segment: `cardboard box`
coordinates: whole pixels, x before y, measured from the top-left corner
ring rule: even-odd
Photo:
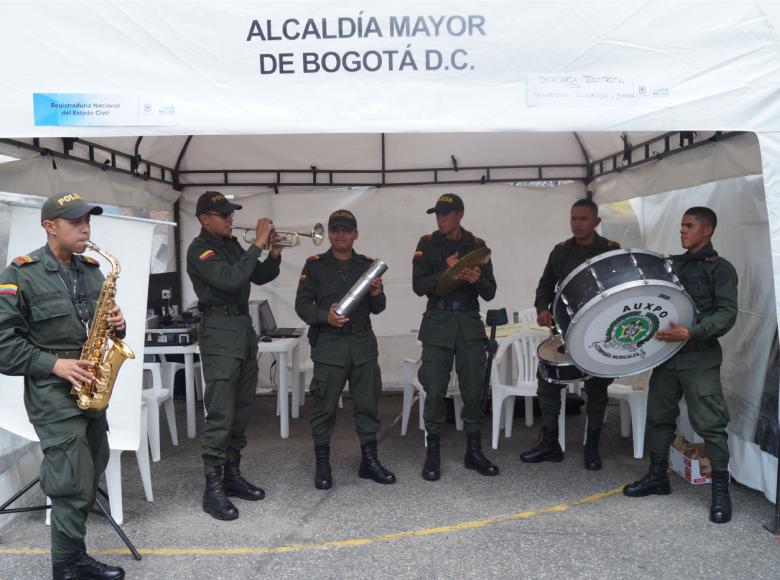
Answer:
[[[711,483],[711,465],[709,460],[704,454],[704,445],[700,443],[690,443],[681,435],[677,435],[669,452],[669,461],[671,468],[688,482],[694,484],[707,484]]]

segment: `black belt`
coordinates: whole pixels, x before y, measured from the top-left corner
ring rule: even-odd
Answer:
[[[346,323],[343,327],[339,328],[326,324],[320,324],[320,332],[343,335],[356,334],[367,330],[371,330],[372,326],[371,325],[370,320],[353,323]]]
[[[429,299],[427,307],[430,310],[459,311],[478,311],[479,307],[477,302],[470,300],[466,302],[454,300],[431,300]]]
[[[248,304],[223,304],[225,305],[206,306],[199,308],[204,317],[213,316],[235,316],[248,314]]]
[[[63,359],[80,359],[81,355],[81,350],[54,350],[44,349],[44,351]]]

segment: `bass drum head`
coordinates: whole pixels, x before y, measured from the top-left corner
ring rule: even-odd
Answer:
[[[588,374],[598,377],[615,377],[633,375],[655,367],[672,357],[684,346],[685,342],[669,343],[653,340],[657,331],[670,329],[672,321],[690,328],[695,319],[695,307],[693,301],[679,285],[661,281],[649,281],[622,285],[594,298],[574,317],[565,337],[567,351],[576,365]]]

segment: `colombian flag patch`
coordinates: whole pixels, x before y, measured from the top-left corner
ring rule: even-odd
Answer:
[[[422,250],[418,250],[414,253],[413,260],[415,260],[421,258],[423,254]]]
[[[12,284],[0,284],[0,295],[9,295],[16,296],[18,287]]]
[[[199,255],[199,260],[202,261],[206,261],[215,255],[216,255],[214,251],[210,249],[203,252],[203,253]]]
[[[26,256],[22,256],[16,257],[13,261],[13,263],[18,266],[20,266],[31,263],[33,260],[30,256],[24,255]]]

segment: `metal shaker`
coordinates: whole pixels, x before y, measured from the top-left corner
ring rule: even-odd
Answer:
[[[370,290],[370,285],[373,278],[382,276],[388,267],[382,260],[375,260],[368,269],[358,280],[339,302],[335,309],[336,314],[343,316],[348,316],[354,308]]]

